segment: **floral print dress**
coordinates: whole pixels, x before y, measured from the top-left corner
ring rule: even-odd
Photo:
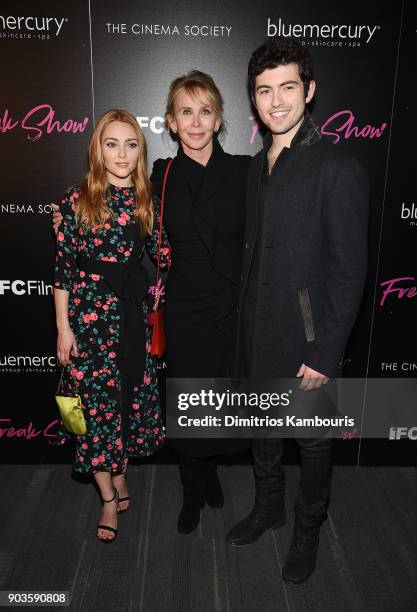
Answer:
[[[147,303],[143,301],[143,317],[145,329],[146,346],[137,348],[146,352],[143,381],[131,390],[127,413],[122,408],[122,380],[117,364],[119,344],[121,309],[120,301],[100,275],[87,273],[77,268],[77,253],[102,261],[127,263],[131,254],[137,229],[135,217],[135,191],[133,187],[124,188],[110,185],[109,205],[114,215],[114,221],[87,231],[75,224],[75,208],[80,188],[69,188],[61,202],[62,221],[58,231],[54,283],[54,287],[70,292],[68,309],[70,325],[77,341],[78,357],[72,356],[70,365],[65,368],[59,394],[81,396],[87,428],[86,436],[76,436],[76,455],[74,469],[87,475],[101,470],[119,474],[123,469],[123,462],[126,457],[146,456],[155,452],[164,441],[164,429],[162,424],[157,376],[157,358],[150,355],[151,330],[147,324]],[[159,223],[159,201],[154,199],[154,232],[146,241],[146,248],[153,259],[157,258]],[[61,445],[72,436],[61,426],[57,442]],[[161,253],[169,253],[164,233]],[[166,265],[166,260],[162,258],[162,266]]]

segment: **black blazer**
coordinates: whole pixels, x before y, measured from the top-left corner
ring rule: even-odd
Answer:
[[[194,225],[210,255],[211,263],[215,271],[229,281],[229,293],[225,295],[221,305],[225,317],[232,312],[235,316],[241,277],[241,266],[245,220],[245,195],[247,171],[250,156],[227,154],[215,138],[213,152],[206,169],[205,176],[195,204],[192,209]],[[181,164],[177,155],[172,163],[168,176],[165,197],[165,207],[169,207],[170,198],[175,192],[175,197],[188,188],[185,177],[181,170]],[[161,197],[162,183],[168,159],[155,160],[151,177],[154,193]],[[236,320],[227,319],[224,332],[235,335]]]
[[[259,228],[262,224],[262,236],[252,354],[252,375],[264,377],[294,377],[302,362],[325,375],[335,375],[358,311],[367,271],[368,178],[361,165],[341,148],[322,139],[308,113],[299,131],[288,148],[283,149],[268,179],[262,219],[258,214],[258,194],[266,156],[271,144],[271,135],[267,134],[263,149],[252,160],[248,173],[247,196],[247,214],[240,309],[245,308],[245,296]],[[242,361],[243,343],[247,341],[241,320],[239,324],[240,365]],[[239,366],[239,374],[243,375],[243,368]]]

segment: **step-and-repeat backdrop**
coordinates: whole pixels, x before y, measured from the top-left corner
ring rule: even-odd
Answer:
[[[414,254],[417,231],[417,205],[415,200],[416,152],[416,101],[415,59],[417,20],[412,0],[385,5],[368,1],[347,5],[318,0],[314,3],[264,0],[176,1],[149,0],[114,2],[107,0],[74,0],[70,3],[22,1],[2,2],[0,9],[0,178],[0,288],[1,322],[0,371],[1,380],[0,451],[3,462],[68,462],[72,452],[50,446],[56,432],[57,418],[54,396],[59,374],[55,352],[55,326],[51,283],[55,244],[51,229],[50,202],[58,199],[67,187],[78,182],[85,172],[87,144],[96,118],[112,106],[129,110],[140,123],[148,143],[149,161],[174,154],[175,146],[162,126],[168,86],[172,79],[195,67],[212,75],[224,94],[227,131],[222,143],[227,152],[254,155],[261,147],[261,134],[246,93],[246,67],[252,51],[269,36],[294,36],[310,49],[315,63],[317,94],[311,111],[323,134],[336,147],[345,147],[361,161],[369,173],[372,189],[369,275],[360,314],[349,344],[345,375],[351,377],[412,377],[417,371],[415,326],[417,271]],[[359,430],[338,443],[338,460],[345,463],[380,464],[415,463],[415,446],[408,440],[362,439]],[[364,392],[363,415],[368,410]]]

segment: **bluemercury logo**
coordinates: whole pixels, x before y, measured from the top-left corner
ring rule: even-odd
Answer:
[[[58,366],[56,357],[51,355],[9,355],[0,355],[0,372],[7,373],[55,373]]]
[[[29,295],[40,295],[38,296],[52,295],[53,291],[53,288],[51,284],[46,283],[42,280],[0,280],[0,296],[3,296],[10,292],[16,296]]]
[[[16,203],[6,202],[8,203],[0,203],[0,214],[7,214],[11,215],[22,214],[51,214],[53,210],[50,204],[38,204]]]
[[[55,110],[48,104],[41,104],[30,109],[22,119],[14,120],[6,107],[0,118],[0,134],[8,132],[20,127],[27,132],[27,139],[33,141],[38,141],[45,133],[50,134],[54,132],[61,133],[82,133],[85,131],[89,118],[85,117],[80,121],[70,118],[60,121],[55,118]]]
[[[69,19],[65,17],[54,17],[26,16],[4,16],[0,15],[0,26],[4,32],[0,33],[0,37],[23,38],[30,38],[32,34],[44,33],[44,37],[51,35],[58,37],[64,24]],[[42,36],[38,37],[36,38],[42,38]]]
[[[410,223],[408,225],[417,226],[417,208],[414,202],[409,204],[402,202],[401,214],[401,218],[402,220],[406,220]]]
[[[360,42],[365,41],[367,45],[370,42],[376,31],[380,29],[380,25],[359,25],[343,24],[339,25],[317,24],[286,24],[280,17],[277,24],[268,17],[267,32],[267,37],[273,37],[277,36],[308,39],[330,39],[323,43],[329,46],[359,46]]]

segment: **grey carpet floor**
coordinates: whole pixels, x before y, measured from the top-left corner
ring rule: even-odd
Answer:
[[[222,510],[204,509],[200,528],[193,535],[181,536],[176,533],[176,516],[182,499],[177,466],[156,465],[130,466],[128,482],[132,499],[132,508],[119,518],[119,537],[112,545],[104,545],[95,538],[95,526],[100,513],[98,497],[93,485],[74,481],[69,466],[0,466],[0,590],[68,590],[71,594],[70,611],[97,612],[115,611],[174,612],[270,612],[274,611],[345,612],[357,611],[394,612],[417,612],[417,468],[411,467],[335,467],[329,518],[322,528],[317,570],[305,584],[297,587],[284,586],[280,577],[280,570],[290,543],[293,518],[293,506],[299,475],[298,467],[287,466],[287,506],[290,521],[281,529],[267,532],[252,546],[236,549],[225,544],[224,533],[251,509],[254,491],[251,467],[245,466],[221,466],[219,470],[225,493],[225,506]]]

